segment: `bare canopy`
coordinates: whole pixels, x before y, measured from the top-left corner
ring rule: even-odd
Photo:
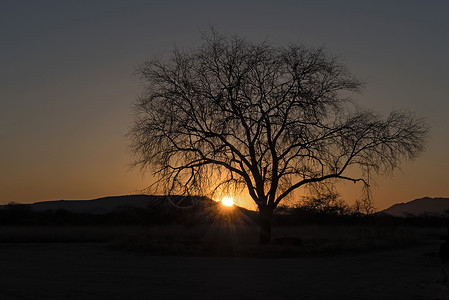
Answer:
[[[261,241],[270,241],[271,213],[281,201],[294,190],[315,183],[345,180],[368,183],[367,172],[388,172],[398,167],[402,159],[414,159],[423,149],[427,128],[423,120],[406,111],[395,111],[386,117],[358,107],[348,96],[360,90],[362,83],[350,73],[339,58],[331,56],[322,48],[307,48],[299,44],[292,44],[286,47],[276,47],[267,42],[252,43],[242,38],[222,36],[214,33],[205,37],[202,47],[185,50],[175,49],[170,57],[149,60],[136,69],[145,91],[137,101],[135,122],[130,132],[132,149],[138,166],[151,168],[165,192],[178,193],[202,194],[225,187],[246,188],[260,210],[262,221]],[[359,167],[361,175],[351,176],[353,167]]]

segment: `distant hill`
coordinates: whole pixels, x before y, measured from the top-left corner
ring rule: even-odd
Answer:
[[[445,210],[449,210],[449,198],[435,198],[425,197],[423,198],[417,199],[409,202],[396,204],[382,211],[384,213],[395,216],[418,215],[424,214],[441,215],[445,213]]]
[[[116,196],[106,197],[90,200],[64,200],[46,201],[29,204],[23,204],[35,211],[57,210],[61,209],[76,213],[105,214],[124,207],[146,208],[161,209],[163,210],[171,208],[178,209],[188,209],[194,207],[208,207],[217,205],[218,203],[206,197],[194,196],[187,197],[179,196],[169,196],[141,195],[126,195],[122,196]]]
[[[106,197],[90,200],[65,200],[47,201],[30,204],[17,204],[13,203],[0,206],[0,225],[88,225],[121,225],[184,224],[203,224],[215,222],[233,222],[244,223],[253,222],[258,217],[257,213],[235,205],[231,209],[207,197],[193,196],[186,197],[182,196],[131,195],[119,196]]]

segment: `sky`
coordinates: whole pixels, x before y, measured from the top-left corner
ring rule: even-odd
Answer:
[[[200,34],[212,25],[222,33],[240,35],[252,41],[268,40],[279,47],[296,41],[311,47],[324,46],[333,54],[341,55],[352,73],[367,82],[362,94],[357,96],[359,105],[386,114],[394,109],[408,109],[427,119],[431,129],[425,152],[413,162],[404,162],[400,170],[392,176],[377,178],[377,186],[374,190],[374,204],[377,209],[384,209],[396,203],[423,197],[449,197],[449,134],[449,38],[448,0],[418,1],[386,1],[323,1],[255,1],[169,1],[100,1],[0,0],[0,203],[16,202],[21,203],[65,199],[89,199],[112,195],[136,194],[151,183],[151,178],[130,167],[132,160],[126,136],[133,122],[132,106],[141,90],[139,83],[132,75],[135,66],[158,54],[168,53],[175,47],[194,47],[201,44]],[[342,196],[350,203],[359,196],[359,188],[345,183],[338,188]],[[239,204],[251,206],[242,198]]]

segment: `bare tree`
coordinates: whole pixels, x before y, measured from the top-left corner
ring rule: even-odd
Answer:
[[[398,167],[402,159],[413,159],[423,150],[424,140],[428,130],[424,121],[405,111],[394,111],[385,118],[374,112],[360,109],[348,96],[361,90],[362,82],[353,76],[338,57],[331,56],[322,48],[307,48],[299,44],[293,44],[286,47],[276,47],[267,42],[253,43],[236,36],[230,37],[213,33],[204,37],[204,43],[201,47],[185,50],[175,49],[168,57],[149,60],[138,67],[136,73],[142,81],[144,91],[137,100],[135,122],[130,132],[132,150],[135,155],[135,164],[146,170],[151,169],[158,180],[157,188],[175,194],[203,194],[225,188],[245,188],[257,205],[260,213],[260,243],[270,242],[272,213],[279,203],[295,190],[313,184],[333,184],[337,179],[369,184],[367,174],[389,172]],[[351,177],[353,167],[363,170]]]

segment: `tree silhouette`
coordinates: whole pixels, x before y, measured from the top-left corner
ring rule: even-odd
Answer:
[[[157,179],[157,188],[173,194],[202,194],[229,187],[246,189],[258,207],[260,214],[260,243],[268,243],[271,238],[271,222],[273,209],[294,190],[313,184],[333,184],[337,179],[369,184],[369,174],[389,172],[398,167],[402,159],[413,159],[422,151],[427,130],[426,122],[406,111],[394,111],[385,118],[375,112],[359,108],[349,97],[359,91],[363,83],[351,74],[339,58],[328,54],[323,48],[307,48],[299,44],[292,44],[286,47],[276,47],[267,42],[253,43],[241,37],[220,35],[212,30],[212,34],[203,36],[204,44],[198,48],[183,50],[176,48],[170,56],[146,61],[135,70],[143,85],[143,92],[136,102],[135,122],[130,132],[132,150],[135,156],[135,163],[145,170],[152,169]],[[355,166],[362,172],[353,172]]]

